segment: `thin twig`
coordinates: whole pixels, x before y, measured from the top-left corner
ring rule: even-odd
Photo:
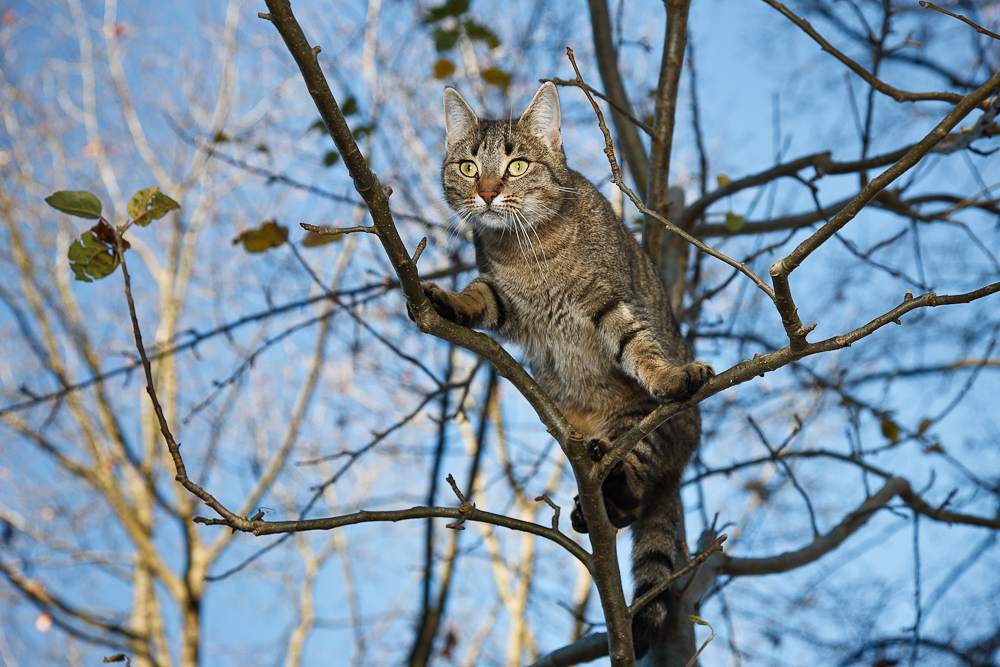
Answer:
[[[667,219],[648,208],[622,180],[621,172],[614,153],[612,140],[602,113],[586,87],[582,87],[597,115],[599,126],[605,138],[606,146],[604,151],[608,158],[613,176],[613,182],[630,198],[637,209],[645,215],[653,217],[664,225],[670,231],[679,236],[702,251],[736,269],[748,277],[766,294],[773,300],[774,296],[774,291],[746,266],[711,248],[678,227]],[[572,49],[567,46],[567,54],[580,82],[584,83],[575,60]]]
[[[909,101],[935,100],[956,103],[961,102],[964,96],[958,93],[942,92],[914,93],[900,90],[880,80],[834,47],[815,31],[809,22],[799,17],[789,10],[786,6],[775,0],[763,0],[777,10],[798,26],[808,35],[821,46],[822,50],[829,52],[867,82],[871,87],[899,102]]]
[[[540,79],[539,81],[543,83],[549,81],[558,86],[568,86],[577,87],[588,90],[592,94],[606,102],[615,110],[623,115],[636,126],[643,130],[646,134],[651,136],[653,133],[653,128],[641,120],[634,116],[606,95],[595,89],[588,84],[575,80],[568,80],[557,78],[550,79]]]
[[[702,619],[697,619],[697,617],[689,617],[689,619],[697,620],[699,624],[703,624],[710,628],[711,634],[694,654],[684,667],[693,667],[697,662],[697,658],[714,638],[716,634],[712,626]]]
[[[189,479],[179,450],[180,444],[175,441],[166,420],[157,396],[152,376],[151,366],[143,344],[130,284],[130,279],[124,255],[124,241],[120,231],[114,227],[115,233],[116,248],[124,279],[124,289],[131,319],[136,346],[140,356],[146,380],[146,389],[149,396],[158,422],[176,471],[175,480],[182,484],[187,490],[211,507],[222,516],[227,524],[235,529],[244,529],[252,523],[235,514],[226,508],[210,494]]]
[[[554,513],[552,520],[552,526],[554,530],[559,530],[558,523],[559,525],[560,507],[553,502],[548,496],[547,494],[543,494],[535,498],[536,502],[544,501],[553,509]]]
[[[688,574],[693,572],[699,567],[714,553],[723,551],[722,543],[728,539],[728,535],[724,534],[717,538],[714,542],[683,566],[658,583],[645,593],[633,601],[629,608],[629,614],[633,616],[641,609],[677,581]]]
[[[591,572],[593,565],[591,556],[571,538],[558,531],[531,522],[480,510],[470,503],[469,509],[446,507],[416,507],[400,510],[372,511],[362,510],[351,514],[325,518],[270,522],[260,520],[251,522],[244,519],[236,529],[245,532],[249,532],[257,536],[317,530],[328,530],[345,526],[374,522],[394,522],[413,519],[442,518],[467,520],[490,524],[540,536],[556,543],[571,553]],[[207,525],[231,526],[226,519],[214,519],[195,517],[194,522]]]
[[[921,7],[932,9],[958,19],[973,27],[979,33],[987,35],[995,39],[1000,40],[1000,35],[983,28],[967,18],[963,15],[957,14],[944,9],[924,0],[920,0],[919,3]]]
[[[358,226],[346,228],[338,228],[322,227],[305,223],[300,223],[301,227],[306,230],[321,235],[340,235],[358,232],[365,232],[378,235],[377,228],[370,226]]]

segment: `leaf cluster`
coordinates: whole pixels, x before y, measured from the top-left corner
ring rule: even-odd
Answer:
[[[114,272],[120,262],[118,251],[119,239],[122,252],[131,246],[122,236],[133,223],[143,227],[180,208],[180,204],[154,186],[136,192],[127,205],[128,221],[116,229],[102,216],[102,204],[96,196],[86,191],[57,191],[45,199],[50,206],[69,215],[86,219],[97,219],[98,223],[85,232],[70,245],[67,254],[75,279],[84,282],[90,282],[104,278]]]
[[[463,34],[471,40],[483,43],[492,51],[500,46],[501,42],[497,34],[468,15],[471,0],[447,0],[445,4],[429,9],[423,20],[424,25],[435,25],[432,35],[436,51],[441,54],[446,54],[456,47],[459,37]],[[510,84],[511,74],[493,65],[479,73],[485,82],[506,91]],[[444,80],[451,76],[457,69],[453,61],[444,55],[435,62],[432,71],[434,78]]]

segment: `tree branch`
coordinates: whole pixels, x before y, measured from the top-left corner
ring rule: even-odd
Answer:
[[[768,4],[787,17],[821,46],[822,50],[827,51],[847,66],[876,90],[892,98],[898,102],[909,101],[936,100],[957,103],[962,101],[963,96],[957,93],[943,92],[914,93],[900,90],[883,82],[835,48],[813,29],[809,22],[797,16],[784,5],[774,0],[763,0]]]
[[[665,0],[666,20],[664,43],[655,105],[654,130],[650,153],[648,197],[643,197],[649,207],[662,217],[678,217],[680,211],[669,211],[668,187],[672,142],[676,117],[677,98],[687,41],[687,22],[691,0]],[[656,219],[647,216],[643,229],[643,247],[657,268],[661,265],[661,240],[664,226]],[[683,280],[685,262],[678,262],[678,275],[669,280],[667,287],[669,291],[675,280]]]
[[[635,126],[629,119],[629,115],[621,113],[619,109],[630,110],[631,106],[624,88],[618,66],[618,55],[613,43],[607,0],[588,0],[594,41],[595,55],[604,89],[612,106],[612,115],[618,139],[641,199],[645,200],[648,189],[649,160]]]
[[[436,518],[447,518],[456,521],[475,521],[490,524],[536,535],[550,540],[567,550],[589,570],[593,570],[592,558],[581,546],[562,532],[538,524],[480,510],[469,502],[457,508],[439,507],[416,507],[400,510],[371,511],[363,510],[352,514],[325,518],[270,522],[257,518],[242,521],[240,525],[234,526],[225,519],[210,519],[196,516],[195,521],[201,524],[233,527],[243,532],[248,532],[257,536],[317,530],[328,530],[349,525],[374,522],[394,522],[406,520]]]
[[[913,491],[908,481],[902,478],[889,477],[881,489],[862,503],[855,511],[845,517],[836,527],[801,549],[776,556],[761,558],[737,558],[727,555],[722,557],[717,567],[719,573],[737,576],[773,574],[788,571],[813,562],[832,551],[867,522],[876,511],[887,506],[890,501],[897,496],[918,513],[942,521],[1000,529],[1000,518],[990,519],[955,513],[932,508]]]

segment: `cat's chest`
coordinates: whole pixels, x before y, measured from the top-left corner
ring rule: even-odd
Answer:
[[[582,277],[565,271],[555,271],[550,266],[548,272],[515,268],[495,273],[494,280],[514,316],[510,320],[511,325],[505,333],[506,337],[520,344],[535,358],[566,355],[568,348],[583,349],[589,347],[586,343],[594,337],[596,333],[591,319],[586,314],[585,302],[579,288]]]

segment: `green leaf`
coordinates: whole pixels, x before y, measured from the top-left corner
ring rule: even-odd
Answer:
[[[134,220],[135,224],[146,226],[151,222],[161,218],[171,211],[179,209],[180,204],[168,196],[161,193],[156,186],[138,191],[132,198],[127,207],[127,212]]]
[[[214,135],[213,140],[214,143],[224,143],[230,141],[230,139],[224,132],[220,130]]]
[[[467,12],[469,8],[470,0],[447,0],[444,4],[437,7],[431,8],[423,20],[424,23],[434,23],[450,16],[456,17]]]
[[[80,239],[74,240],[69,249],[67,255],[75,279],[84,282],[91,282],[105,277],[111,274],[117,266],[117,258],[111,246],[100,239],[94,231],[88,230],[81,235]]]
[[[306,131],[309,133],[314,131],[318,131],[322,133],[327,133],[327,128],[325,123],[322,118],[320,118],[310,125],[309,129]]]
[[[270,153],[269,148],[264,144],[258,144],[255,148],[254,150],[261,153],[268,154]]]
[[[356,114],[358,111],[357,99],[353,96],[349,96],[341,106],[341,111],[344,116],[348,116]]]
[[[688,620],[700,625],[711,627],[709,624],[698,616],[691,614],[689,614],[684,617]]]
[[[725,226],[728,231],[735,232],[741,229],[745,223],[745,217],[730,212],[726,214],[725,221]]]
[[[323,162],[325,166],[329,167],[337,163],[340,159],[339,153],[335,150],[331,150],[325,154]]]
[[[926,431],[933,423],[932,419],[924,418],[920,423],[918,427],[918,434],[924,434]]]
[[[341,241],[344,235],[342,234],[320,234],[309,231],[302,243],[304,247],[316,247],[335,242]]]
[[[288,237],[288,229],[272,220],[265,222],[260,228],[243,231],[233,242],[235,244],[242,243],[248,253],[261,253],[271,248],[280,246],[286,242]]]
[[[440,29],[436,29],[433,34],[436,49],[439,53],[449,50],[456,44],[458,37],[458,30],[454,28],[448,30]]]
[[[728,176],[722,175],[717,176],[717,181],[718,187],[722,188],[730,184],[732,180]]]
[[[145,212],[147,204],[153,195],[159,191],[158,187],[153,187],[143,189],[135,193],[127,205],[127,212],[130,217],[137,218]]]
[[[496,67],[492,67],[482,72],[481,75],[484,81],[491,85],[494,85],[505,90],[509,87],[511,79],[511,75]]]
[[[450,60],[443,58],[436,60],[433,70],[433,74],[435,78],[440,80],[445,79],[455,72],[456,68],[454,64]]]
[[[496,34],[484,26],[479,24],[472,20],[468,20],[464,24],[466,32],[470,39],[482,41],[486,43],[490,49],[495,49],[501,44]]]
[[[97,197],[87,191],[58,191],[45,199],[46,203],[60,211],[78,217],[89,219],[96,219],[100,217],[102,206]]]

